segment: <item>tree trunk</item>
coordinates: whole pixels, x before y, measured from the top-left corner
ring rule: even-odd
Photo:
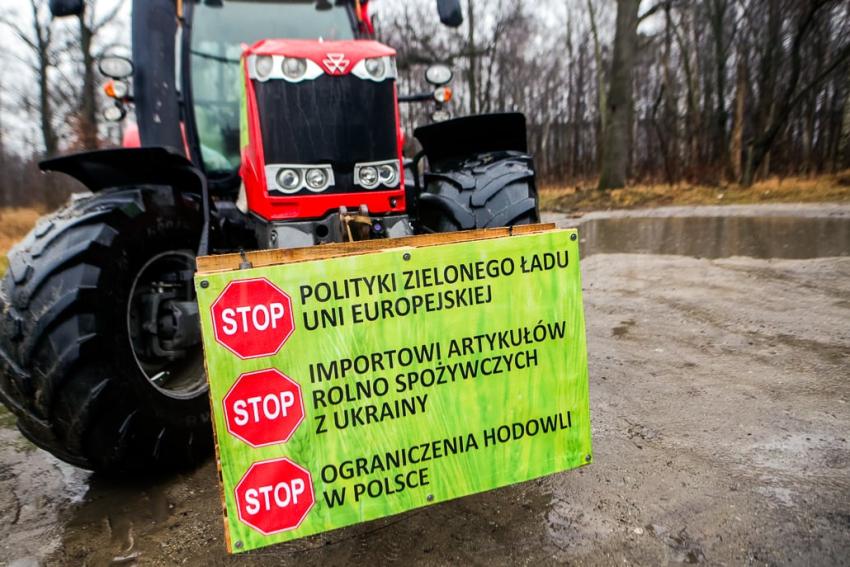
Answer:
[[[710,5],[710,18],[713,38],[715,61],[715,84],[716,94],[715,101],[714,134],[713,147],[714,159],[722,160],[727,145],[726,134],[726,123],[727,119],[725,103],[727,46],[725,36],[725,22],[728,5],[728,0],[711,0]]]
[[[838,158],[836,161],[840,168],[850,168],[850,88],[846,90],[843,108],[838,154]],[[850,83],[850,78],[847,79]]]
[[[467,75],[470,104],[470,114],[477,114],[477,100],[478,96],[477,81],[477,47],[475,43],[475,17],[474,0],[468,0],[467,6],[468,10],[467,20],[468,24],[468,50],[469,70]]]
[[[743,143],[746,102],[747,80],[746,53],[739,54],[736,69],[735,115],[730,147],[730,163],[734,179],[740,181],[743,174],[743,165],[742,161],[743,153]]]
[[[93,34],[92,30],[86,22],[86,15],[85,11],[78,17],[79,23],[79,45],[83,63],[83,81],[80,104],[80,112],[78,128],[79,141],[84,150],[92,150],[98,148],[97,87],[95,73],[95,61],[92,52],[92,46]]]
[[[596,72],[598,104],[598,127],[596,139],[597,145],[597,162],[601,163],[604,150],[603,138],[606,130],[608,121],[607,112],[607,94],[605,88],[605,78],[601,47],[592,0],[587,0],[588,11],[589,13],[592,37],[594,45],[594,60]]]
[[[578,176],[579,172],[581,139],[582,131],[581,124],[584,111],[584,106],[583,102],[584,98],[585,70],[585,48],[583,44],[579,49],[579,67],[576,85],[577,92],[575,92],[572,122],[572,132],[573,136],[572,145],[572,154],[571,158],[572,166],[572,174],[574,178]]]
[[[662,54],[662,58],[664,93],[664,114],[663,121],[664,127],[668,134],[664,148],[665,171],[668,177],[668,181],[671,185],[678,176],[679,153],[678,148],[679,144],[678,105],[678,95],[671,62],[673,55],[672,47],[673,35],[672,5],[668,3],[665,7],[664,50]]]
[[[633,111],[633,75],[638,46],[638,15],[640,0],[618,0],[617,16],[611,77],[607,108],[609,120],[604,135],[604,151],[601,165],[599,189],[604,190],[625,187],[630,156],[631,122]]]
[[[37,56],[37,76],[39,87],[39,107],[41,132],[45,148],[45,156],[51,157],[58,153],[58,137],[53,125],[53,109],[50,98],[50,92],[49,71],[51,66],[50,53],[51,34],[48,23],[44,28],[39,19],[38,6],[35,0],[31,0],[31,4],[33,16],[33,26],[36,40]]]

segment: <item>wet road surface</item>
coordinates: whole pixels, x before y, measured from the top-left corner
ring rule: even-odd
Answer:
[[[0,564],[129,565],[295,565],[412,563],[421,564],[667,564],[671,563],[845,565],[850,554],[850,257],[850,213],[850,207],[801,208],[767,207],[693,209],[589,215],[578,220],[550,217],[563,225],[580,225],[586,253],[583,268],[588,333],[595,462],[589,467],[232,558],[225,556],[214,464],[174,477],[124,481],[98,478],[61,463],[31,446],[14,430],[8,413],[0,412]],[[734,225],[740,229],[736,238],[726,238]],[[805,228],[787,219],[797,214]],[[769,221],[747,221],[755,213]]]

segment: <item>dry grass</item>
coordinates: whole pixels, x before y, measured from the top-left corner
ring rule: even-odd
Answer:
[[[32,229],[36,222],[46,211],[40,208],[0,208],[0,275],[6,272],[8,264],[6,256],[10,248],[20,240]]]
[[[550,186],[541,188],[541,208],[548,211],[569,212],[582,212],[596,210],[646,208],[674,205],[699,205],[807,202],[850,202],[850,170],[838,174],[813,177],[771,178],[747,188],[736,185],[710,186],[683,184],[671,185],[639,185],[617,190],[602,192],[595,190],[595,184],[587,183],[577,187],[564,187]]]

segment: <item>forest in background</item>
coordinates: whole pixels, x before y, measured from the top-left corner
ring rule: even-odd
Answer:
[[[632,184],[740,184],[744,186],[772,176],[810,176],[833,173],[850,166],[850,1],[833,0],[463,0],[466,22],[456,31],[439,25],[433,0],[375,1],[380,39],[399,49],[400,92],[422,91],[426,65],[438,61],[450,63],[455,70],[453,114],[521,110],[527,117],[530,148],[543,184],[580,185],[614,189]],[[102,53],[127,52],[126,6],[118,0],[87,0],[87,13],[80,19],[51,20],[45,0],[20,0],[0,15],[3,72],[0,76],[0,207],[41,203],[52,207],[64,200],[74,186],[59,176],[41,176],[34,165],[42,157],[70,151],[112,146],[120,139],[120,128],[104,122],[99,115],[105,103],[95,62]],[[402,109],[406,132],[427,121],[431,109],[410,104]]]
[[[402,69],[443,56],[459,71],[455,86],[463,113],[520,110],[527,115],[530,145],[543,181],[560,184],[600,177],[601,188],[618,188],[629,182],[750,183],[774,175],[807,175],[833,172],[850,166],[850,2],[837,0],[580,0],[552,3],[503,0],[465,0],[466,26],[455,32],[430,23],[428,2],[411,2],[399,7],[383,30],[389,43],[399,46]],[[423,119],[414,108],[404,115],[410,124]],[[401,82],[419,80],[410,74]]]

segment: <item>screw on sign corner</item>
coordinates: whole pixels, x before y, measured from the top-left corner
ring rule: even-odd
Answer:
[[[276,369],[267,369],[240,375],[222,400],[226,426],[229,433],[252,447],[257,448],[287,442],[303,421],[305,413],[301,388],[298,383]]]
[[[291,297],[264,277],[255,279],[231,281],[211,306],[214,333],[216,341],[241,359],[251,359],[272,356],[278,353],[294,331],[295,327]]]
[[[241,522],[264,535],[271,535],[295,529],[300,526],[316,502],[310,472],[287,458],[282,458],[255,463],[250,467],[235,488],[238,516]]]

